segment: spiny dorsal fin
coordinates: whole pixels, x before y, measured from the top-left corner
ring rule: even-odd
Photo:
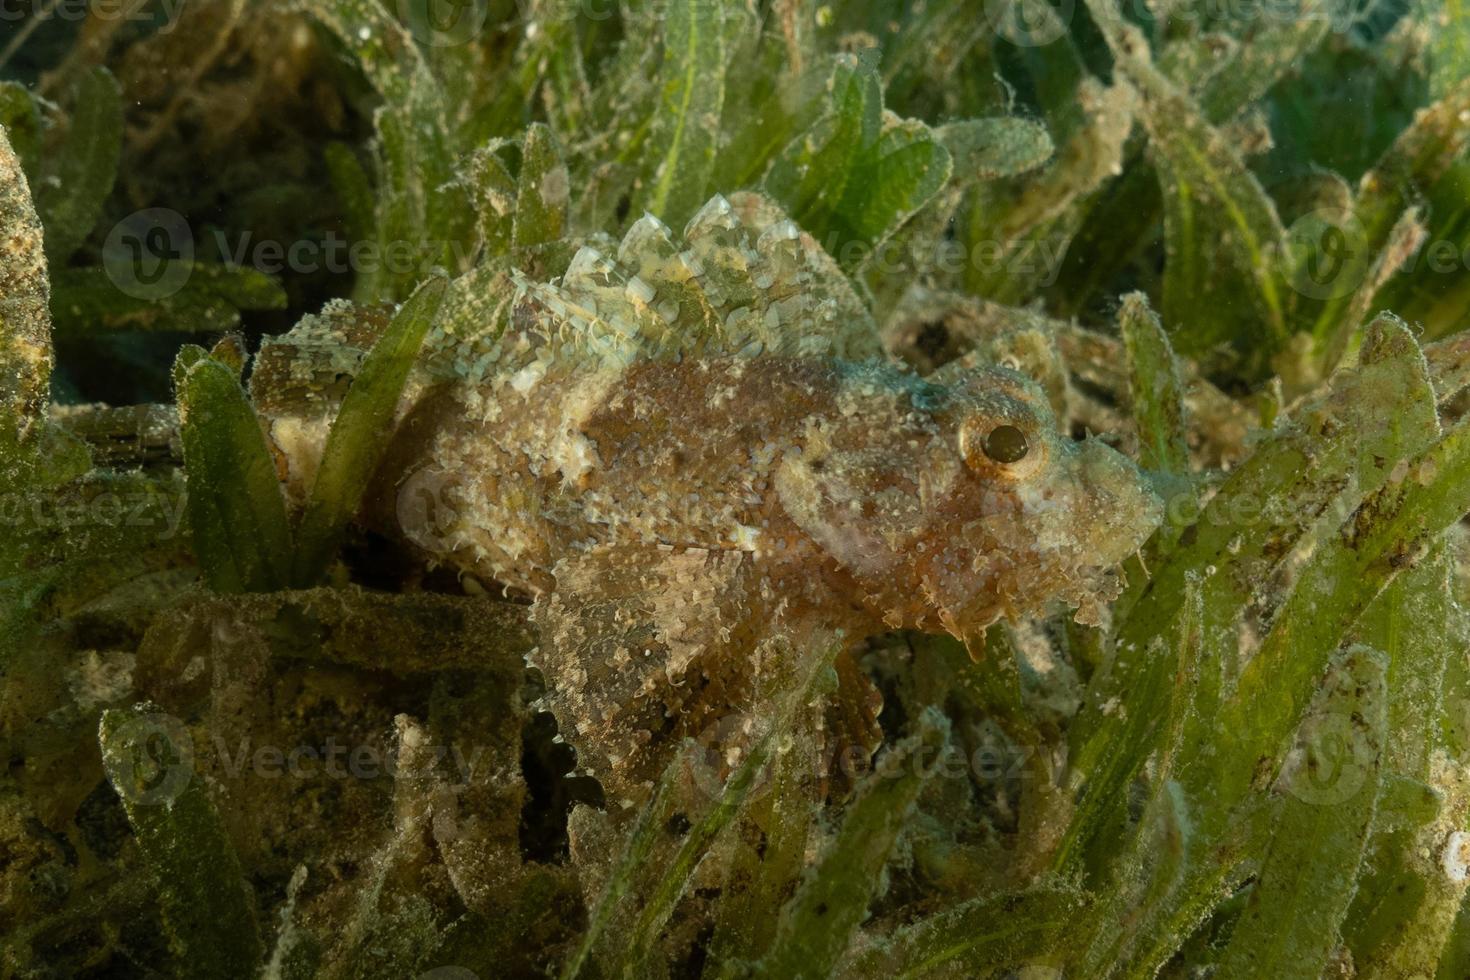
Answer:
[[[679,237],[651,214],[633,223],[619,244],[600,234],[578,248],[560,279],[542,283],[526,272],[500,267],[477,270],[456,281],[449,316],[426,339],[418,370],[438,380],[459,379],[475,383],[528,370],[544,375],[575,369],[586,362],[617,364],[667,357],[773,353],[865,360],[883,357],[879,332],[867,308],[837,263],[771,200],[751,191],[726,197],[717,195],[695,214]],[[297,402],[334,401],[374,337],[390,311],[356,307],[343,303],[303,320],[287,334],[268,340],[258,359],[270,384],[256,384],[257,396]],[[486,321],[480,330],[465,330],[462,323],[472,312]]]
[[[670,356],[773,352],[833,356],[857,361],[882,356],[876,326],[859,297],[834,260],[771,201],[756,193],[739,193],[729,199],[716,195],[690,219],[680,240],[651,214],[634,222],[614,254],[590,245],[579,250],[558,283],[538,284],[518,275],[515,326],[533,346],[548,345],[559,353],[619,361]]]
[[[299,415],[322,415],[332,413],[343,398],[364,357],[390,322],[394,310],[389,305],[357,306],[342,300],[333,300],[318,313],[305,316],[285,334],[265,338],[254,360],[251,376],[251,393],[260,411],[268,416]]]

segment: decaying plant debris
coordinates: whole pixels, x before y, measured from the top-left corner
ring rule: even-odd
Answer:
[[[1233,11],[1179,4],[672,3],[607,5],[190,0],[39,24],[0,82],[0,905],[4,976],[699,977],[1470,976],[1470,624],[1465,617],[1470,293],[1470,25],[1458,4],[1306,1]]]

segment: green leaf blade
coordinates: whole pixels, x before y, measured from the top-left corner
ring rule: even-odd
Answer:
[[[1186,434],[1183,383],[1178,364],[1161,323],[1142,292],[1125,296],[1117,319],[1131,368],[1129,376],[1134,415],[1140,432],[1140,463],[1144,468],[1180,475],[1189,473],[1189,461]]]
[[[280,484],[259,420],[234,372],[222,363],[195,355],[185,373],[179,396],[182,427],[181,432],[188,485],[188,510],[195,551],[210,587],[219,592],[254,592],[281,589],[288,583],[291,535]]]
[[[522,163],[518,177],[511,245],[515,248],[526,248],[555,241],[561,238],[566,228],[570,193],[570,179],[559,144],[550,129],[543,124],[537,123],[528,127],[522,146]]]
[[[1338,931],[1357,888],[1358,869],[1366,849],[1380,794],[1380,767],[1389,742],[1385,658],[1367,647],[1354,647],[1329,676],[1323,701],[1304,724],[1299,767],[1283,777],[1288,792],[1264,864],[1242,918],[1236,925],[1219,970],[1226,976],[1319,976],[1325,971],[1338,943]]]
[[[347,525],[357,513],[366,485],[385,448],[383,434],[388,429],[420,347],[434,321],[448,286],[442,277],[423,284],[396,315],[386,331],[366,357],[343,402],[329,434],[323,455],[298,532],[292,580],[302,586],[316,584],[334,559]]]
[[[111,74],[101,67],[83,76],[73,103],[67,139],[55,157],[37,193],[37,207],[46,230],[46,254],[51,263],[61,265],[81,246],[96,224],[115,181],[122,148],[123,116],[120,87]]]
[[[938,710],[930,708],[919,718],[916,733],[878,760],[873,772],[864,782],[829,849],[784,910],[772,950],[760,966],[767,975],[812,978],[828,977],[856,928],[865,916],[895,843],[920,792],[935,768],[924,761],[946,748],[950,723]]]
[[[849,57],[839,59],[833,73],[829,111],[785,147],[765,176],[764,188],[850,272],[868,260],[897,230],[940,192],[952,174],[953,157],[927,126],[915,120],[901,120],[883,111],[881,84],[875,68],[867,61]]]
[[[104,711],[98,733],[104,769],[122,801],[135,838],[158,883],[158,894],[169,942],[181,974],[222,980],[255,970],[264,956],[252,895],[238,857],[200,776],[194,773],[191,735],[178,720],[146,704],[130,708]]]
[[[916,978],[943,974],[944,967],[958,963],[972,976],[999,966],[1043,965],[1049,961],[1054,943],[1074,926],[1086,900],[1080,892],[1047,881],[1023,892],[988,895],[967,901],[898,930],[887,943],[856,958],[839,976]]]
[[[1375,323],[1359,369],[1341,373],[1322,399],[1300,408],[1297,423],[1282,426],[1231,474],[1194,519],[1186,519],[1174,547],[1163,554],[1143,592],[1118,626],[1116,661],[1092,679],[1087,698],[1070,731],[1073,778],[1085,784],[1061,854],[1063,862],[1082,856],[1077,845],[1086,840],[1095,856],[1106,856],[1104,827],[1118,825],[1128,782],[1147,758],[1158,730],[1157,715],[1147,711],[1107,712],[1111,700],[1159,690],[1168,660],[1147,655],[1151,644],[1174,623],[1183,604],[1190,575],[1202,575],[1206,634],[1232,637],[1262,567],[1270,568],[1341,506],[1344,487],[1352,487],[1347,508],[1386,484],[1396,460],[1410,458],[1433,440],[1438,432],[1434,395],[1422,353],[1406,325],[1386,316]],[[1291,661],[1291,674],[1258,675],[1256,693],[1268,702],[1287,697],[1291,702],[1274,721],[1249,729],[1269,740],[1285,740],[1311,692],[1312,682],[1351,623],[1322,616],[1316,620],[1324,633],[1315,668],[1304,651]],[[1382,586],[1381,569],[1368,578],[1349,571],[1365,589]],[[1241,719],[1220,719],[1230,733],[1243,732]],[[1275,741],[1249,758],[1274,757]],[[1201,742],[1201,751],[1222,742],[1213,738]],[[1288,656],[1284,646],[1272,656]]]
[[[669,5],[664,25],[661,103],[647,148],[648,154],[645,170],[650,186],[641,207],[675,227],[689,218],[708,196],[710,177],[714,170],[718,133],[724,106],[726,66],[724,4],[708,0],[677,0]]]
[[[935,128],[934,135],[953,157],[955,182],[962,185],[1017,176],[1036,169],[1051,160],[1056,149],[1046,127],[1037,122],[1017,117],[1002,116],[957,121]]]
[[[53,273],[52,306],[56,335],[74,337],[110,331],[213,333],[224,332],[239,327],[242,311],[281,310],[287,306],[287,294],[278,280],[253,268],[195,262],[180,287],[162,296],[134,295],[122,291],[107,268],[94,266],[66,268]]]
[[[10,240],[0,262],[0,459],[6,462],[0,486],[8,486],[11,475],[20,472],[23,446],[37,437],[49,396],[49,387],[54,358],[49,310],[50,292],[41,223],[33,206],[26,177],[5,132],[0,129],[0,222]]]

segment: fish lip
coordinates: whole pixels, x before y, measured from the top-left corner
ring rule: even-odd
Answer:
[[[1003,530],[1029,516],[1039,523],[1025,526],[1026,539],[1019,542],[994,533],[991,545],[1004,555],[1007,543],[1021,549],[1014,562],[999,559],[973,541],[972,592],[957,594],[959,583],[932,576],[926,560],[918,570],[925,604],[944,631],[963,640],[966,633],[1004,619],[1012,622],[1040,614],[1054,598],[1080,609],[1111,601],[1117,593],[1106,584],[1114,568],[1138,551],[1164,520],[1165,506],[1158,475],[1140,469],[1131,459],[1101,441],[1090,440],[1066,449],[1055,475],[1054,494],[1045,495],[1043,512],[1023,508],[992,517]],[[1023,563],[1019,578],[1007,569]],[[1045,596],[1037,593],[1036,584],[1044,585]]]
[[[1124,454],[1097,440],[1088,440],[1079,447],[1082,454],[1080,475],[1089,499],[1098,506],[1088,518],[1101,565],[1114,565],[1135,553],[1164,521],[1164,494],[1170,487],[1167,475],[1142,469]]]

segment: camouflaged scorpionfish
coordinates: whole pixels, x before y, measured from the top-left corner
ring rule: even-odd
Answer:
[[[1058,597],[1092,617],[1116,592],[1114,568],[1159,522],[1161,504],[1132,462],[1097,440],[1075,442],[1061,434],[1043,392],[1034,381],[1006,369],[958,370],[922,378],[882,359],[877,329],[850,284],[828,255],[762,196],[743,194],[711,200],[688,224],[681,243],[652,216],[636,222],[619,246],[582,247],[559,282],[540,284],[515,275],[501,330],[475,338],[436,337],[381,478],[395,487],[378,521],[440,561],[531,595],[543,642],[538,656],[561,727],[611,795],[636,796],[659,771],[653,744],[696,732],[750,696],[772,641],[825,635],[853,642],[898,627],[971,636],[1000,617],[1028,615]],[[272,435],[302,487],[331,409],[325,401],[274,421]],[[352,346],[327,315],[278,340],[277,350]]]

